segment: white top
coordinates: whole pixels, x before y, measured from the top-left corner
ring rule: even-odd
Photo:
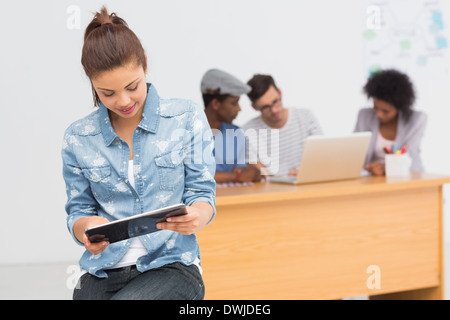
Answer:
[[[131,265],[135,265],[138,258],[149,253],[139,238],[138,237],[133,238],[129,248],[126,253],[118,263],[114,265],[111,269],[114,268],[120,268]],[[128,179],[132,187],[135,188],[135,186],[133,160],[129,160],[128,171]]]
[[[382,147],[386,147],[392,150],[392,148],[395,142],[394,140],[389,140],[384,138],[378,130],[377,140],[376,138],[376,140],[374,154],[374,158],[375,162],[379,162],[384,163],[385,161],[385,153]]]

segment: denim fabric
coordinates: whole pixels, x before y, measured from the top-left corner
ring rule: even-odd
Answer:
[[[232,172],[235,167],[246,167],[246,138],[243,130],[233,124],[222,122],[219,130],[215,129],[216,133],[214,137],[215,145],[214,153],[216,162],[216,171],[221,172]]]
[[[133,266],[110,270],[107,271],[108,275],[107,279],[98,278],[89,274],[83,275],[74,291],[73,296],[73,300],[200,300],[204,298],[205,290],[203,281],[198,269],[196,266],[186,266],[180,263],[174,263],[162,267],[141,273]]]
[[[129,149],[127,143],[118,137],[112,128],[107,108],[103,105],[86,117],[73,123],[65,132],[62,149],[63,175],[66,185],[67,200],[66,207],[68,229],[77,243],[82,245],[73,235],[73,225],[80,218],[95,215],[105,217],[110,221],[123,218],[179,203],[184,203],[188,206],[200,201],[209,203],[215,209],[215,163],[213,155],[213,142],[212,133],[203,110],[191,101],[176,99],[160,99],[154,87],[148,83],[148,92],[141,122],[136,129],[133,138],[135,189],[128,180]],[[139,237],[149,253],[139,258],[136,265],[141,272],[175,262],[181,262],[188,266],[201,257],[195,234],[188,236],[165,230]],[[103,269],[112,267],[121,259],[131,244],[131,239],[111,244],[102,253],[95,255],[86,250],[79,262],[82,269],[98,277],[104,278],[108,276]]]

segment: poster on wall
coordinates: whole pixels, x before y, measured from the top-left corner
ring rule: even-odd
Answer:
[[[369,75],[377,70],[389,68],[395,68],[411,74],[442,76],[450,76],[450,70],[448,61],[449,39],[444,13],[442,0],[366,0],[365,15],[365,26],[363,34],[364,40],[364,57],[365,69]]]

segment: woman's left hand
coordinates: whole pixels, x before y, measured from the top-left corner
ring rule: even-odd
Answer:
[[[201,202],[197,202],[190,206],[186,207],[187,214],[185,215],[167,218],[167,222],[157,224],[157,228],[163,230],[171,230],[182,234],[189,235],[197,232],[201,230],[205,227],[212,217],[213,211],[212,207],[207,203]]]

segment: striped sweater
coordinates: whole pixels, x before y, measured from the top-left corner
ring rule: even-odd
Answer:
[[[270,175],[287,175],[290,170],[299,167],[304,147],[305,139],[309,136],[322,134],[322,130],[312,112],[307,109],[289,108],[288,120],[282,129],[272,129],[259,116],[247,122],[242,128],[247,136],[249,148],[248,149],[248,163],[255,163],[259,160],[266,168]]]

